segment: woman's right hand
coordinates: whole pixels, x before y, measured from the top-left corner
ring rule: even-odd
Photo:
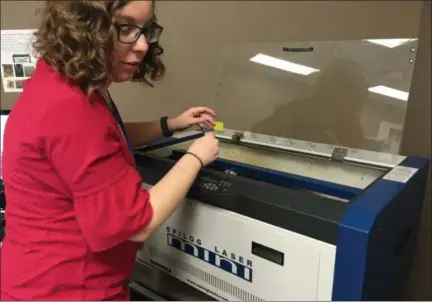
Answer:
[[[211,164],[218,157],[219,151],[219,141],[215,136],[213,132],[207,132],[204,136],[194,141],[190,147],[189,146],[188,152],[192,153],[200,158],[204,166]]]
[[[184,200],[187,193],[195,180],[201,165],[195,157],[191,155],[180,159],[177,163],[164,177],[149,190],[150,202],[153,212],[152,220],[149,224],[135,235],[129,239],[135,242],[142,242],[148,239],[153,232],[157,230]],[[217,158],[219,150],[219,142],[213,132],[208,132],[202,137],[194,141],[188,149],[188,152],[193,154],[201,160],[204,166],[209,165]],[[197,161],[194,166],[193,161]]]

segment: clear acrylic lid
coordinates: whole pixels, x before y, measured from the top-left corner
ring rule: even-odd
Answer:
[[[214,102],[213,107],[216,111],[218,120],[223,122],[225,129],[231,129],[236,131],[261,134],[310,142],[340,146],[397,155],[399,151],[417,49],[417,38],[404,39],[296,42],[256,44],[252,43],[227,46],[222,53]]]

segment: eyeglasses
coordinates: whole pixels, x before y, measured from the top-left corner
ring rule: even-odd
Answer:
[[[154,43],[158,42],[160,36],[164,28],[158,24],[154,23],[152,25],[148,26],[142,28],[136,25],[130,24],[115,24],[117,28],[118,34],[118,39],[121,43],[128,44],[133,44],[138,40],[141,35],[144,35],[148,43]]]

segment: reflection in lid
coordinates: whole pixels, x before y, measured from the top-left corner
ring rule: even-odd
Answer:
[[[416,39],[408,39],[404,43],[392,48],[365,40],[351,41],[337,41],[269,43],[249,43],[227,47],[222,54],[215,103],[212,107],[216,110],[219,120],[224,122],[225,129],[230,129],[240,133],[245,131],[301,140],[376,151],[385,151],[387,137],[378,136],[380,126],[383,121],[394,126],[398,129],[403,126],[414,64],[416,53],[411,52],[411,48],[417,48]],[[295,49],[313,47],[313,52],[291,52],[283,51],[284,46]],[[395,147],[391,150],[400,150]]]

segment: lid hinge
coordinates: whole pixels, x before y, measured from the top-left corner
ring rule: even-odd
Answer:
[[[343,162],[348,153],[348,148],[339,147],[335,147],[333,150],[331,157],[332,160]]]
[[[239,143],[244,136],[244,133],[242,132],[236,132],[232,135],[231,140],[235,143]]]

